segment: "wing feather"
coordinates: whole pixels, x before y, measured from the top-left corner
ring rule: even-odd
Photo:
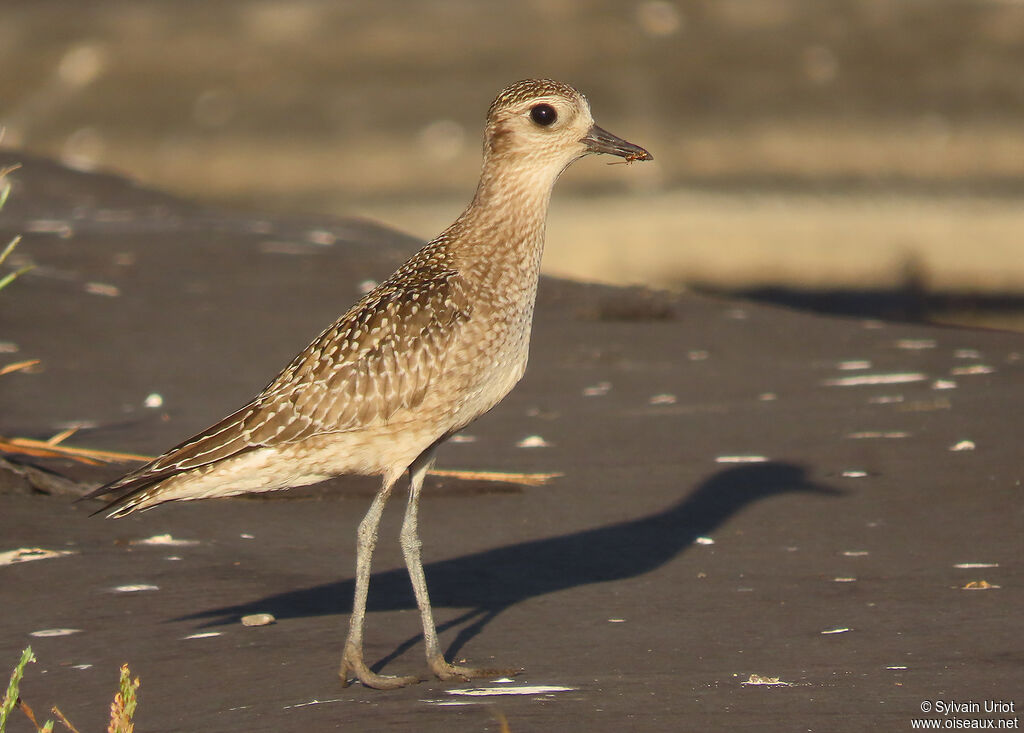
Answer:
[[[317,435],[349,431],[390,420],[398,411],[414,409],[423,402],[432,382],[444,372],[443,356],[472,311],[463,281],[456,271],[427,261],[414,268],[415,258],[318,336],[250,403],[135,471],[88,494],[85,498],[114,494],[114,506],[172,476],[263,447],[299,442]]]

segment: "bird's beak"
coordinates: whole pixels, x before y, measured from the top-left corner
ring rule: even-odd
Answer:
[[[610,154],[622,157],[628,162],[639,160],[650,161],[654,157],[646,150],[614,135],[597,126],[593,125],[585,137],[581,139],[589,152]]]

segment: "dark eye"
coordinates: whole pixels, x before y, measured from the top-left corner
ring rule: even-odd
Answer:
[[[531,119],[537,124],[541,126],[549,126],[557,120],[557,111],[549,104],[543,103],[535,106],[531,109],[530,114]]]

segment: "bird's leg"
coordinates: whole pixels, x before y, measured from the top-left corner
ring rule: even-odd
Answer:
[[[410,483],[409,496],[400,536],[401,545],[421,616],[427,661],[432,672],[442,680],[458,679],[465,680],[476,677],[516,674],[522,670],[515,669],[485,669],[454,665],[446,661],[440,647],[431,607],[420,553],[421,543],[418,534],[418,503],[424,479],[434,460],[432,447],[419,456],[410,467]]]
[[[343,686],[349,686],[351,673],[365,686],[380,689],[394,689],[419,681],[419,677],[411,676],[400,677],[379,675],[369,670],[363,658],[363,629],[367,599],[372,556],[376,543],[381,515],[394,483],[399,476],[385,475],[383,487],[375,497],[368,511],[360,523],[357,533],[357,548],[356,581],[353,608],[339,672]]]

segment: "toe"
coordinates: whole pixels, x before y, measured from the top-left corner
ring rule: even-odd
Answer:
[[[440,679],[445,681],[456,680],[467,681],[474,678],[488,677],[511,676],[520,674],[524,670],[517,668],[478,668],[448,663],[441,655],[427,660],[431,671]]]
[[[375,673],[368,668],[359,654],[352,654],[346,649],[339,672],[343,687],[347,687],[351,684],[353,676],[364,686],[369,688],[386,690],[391,689],[396,689],[420,682],[420,678],[416,676],[400,676],[382,675]]]

